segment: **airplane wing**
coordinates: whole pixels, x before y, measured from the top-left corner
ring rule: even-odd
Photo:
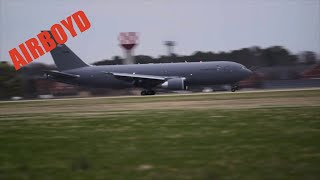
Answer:
[[[106,72],[104,73],[111,75],[112,75],[117,78],[121,78],[136,79],[148,79],[153,80],[166,81],[171,78],[167,77],[160,76],[146,75],[138,74],[122,73]]]
[[[125,73],[107,72],[103,72],[106,74],[111,75],[120,80],[126,81],[128,82],[132,82],[137,86],[138,86],[145,87],[143,86],[153,87],[163,83],[168,80],[175,77],[172,77],[157,76],[151,75],[135,74]]]
[[[57,71],[52,70],[52,71],[50,70],[48,71],[43,71],[46,73],[47,77],[50,77],[60,79],[75,79],[80,77],[80,75],[71,74]]]

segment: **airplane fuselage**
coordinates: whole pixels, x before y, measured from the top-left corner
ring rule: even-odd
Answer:
[[[61,80],[61,82],[83,86],[103,88],[129,88],[135,85],[131,82],[120,80],[109,74],[110,72],[136,74],[152,75],[166,77],[172,76],[185,78],[186,84],[188,86],[204,86],[208,85],[231,84],[236,83],[248,77],[252,72],[242,65],[234,62],[224,61],[215,61],[213,62],[196,62],[174,63],[146,64],[118,65],[94,66],[90,66],[69,70],[62,72],[79,75],[79,78],[72,80]]]
[[[224,84],[228,84],[232,85],[231,91],[235,91],[239,87],[234,84],[248,77],[252,72],[242,65],[234,62],[226,61],[202,62],[167,63],[151,64],[112,65],[102,66],[93,66],[89,65],[83,61],[69,48],[64,44],[59,44],[50,52],[57,68],[57,70],[53,70],[45,71],[46,77],[60,82],[82,86],[85,86],[101,88],[128,88],[133,87],[142,88],[141,95],[153,95],[157,93],[154,89],[161,88],[172,90],[185,90],[193,86],[206,86]],[[51,32],[49,31],[51,38],[53,38]]]

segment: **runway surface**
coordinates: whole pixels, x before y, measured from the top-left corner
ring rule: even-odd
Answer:
[[[150,96],[142,96],[138,95],[128,96],[109,96],[89,97],[76,97],[66,98],[46,99],[42,99],[22,100],[0,101],[0,103],[13,103],[22,102],[20,103],[27,102],[50,101],[61,101],[78,100],[82,100],[107,99],[113,99],[132,98],[146,98],[159,97],[163,97],[188,96],[192,96],[207,95],[212,94],[216,95],[231,94],[243,94],[254,93],[273,92],[289,92],[296,91],[315,90],[320,90],[320,88],[316,87],[318,88],[308,88],[288,89],[271,89],[265,90],[267,89],[261,90],[248,90],[233,92],[228,92],[230,91],[224,92],[220,92],[200,93],[176,93],[162,94]]]

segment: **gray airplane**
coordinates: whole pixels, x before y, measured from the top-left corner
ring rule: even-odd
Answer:
[[[112,65],[100,66],[96,66],[88,65],[83,61],[64,44],[60,44],[50,52],[59,71],[45,71],[47,78],[60,82],[75,85],[102,88],[113,88],[115,89],[130,88],[134,87],[143,89],[140,95],[155,95],[155,90],[161,88],[171,90],[186,90],[192,86],[204,86],[230,84],[233,92],[238,89],[238,82],[249,77],[253,73],[244,66],[238,63],[226,61],[202,62],[169,63],[151,64]]]

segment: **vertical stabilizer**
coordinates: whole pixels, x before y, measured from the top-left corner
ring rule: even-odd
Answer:
[[[50,52],[55,64],[57,67],[59,71],[63,71],[73,69],[89,66],[88,64],[87,64],[83,61],[72,51],[64,44],[57,44],[56,48],[51,51]],[[50,31],[46,31],[50,33],[52,39],[54,40],[54,39]]]

